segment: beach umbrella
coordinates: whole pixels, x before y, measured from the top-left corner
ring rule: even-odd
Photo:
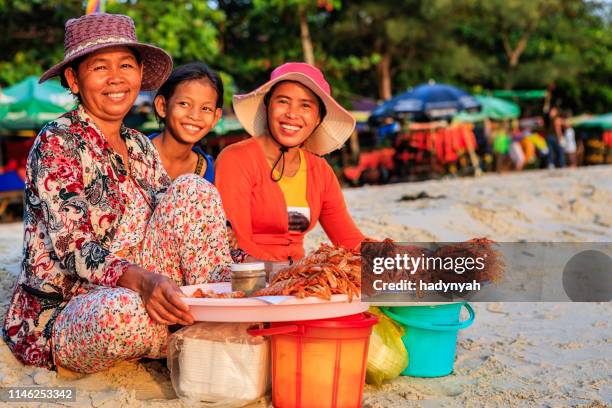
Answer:
[[[72,96],[66,89],[62,87],[59,81],[51,80],[38,84],[38,77],[30,76],[22,81],[10,87],[3,89],[0,101],[0,129],[9,130],[19,130],[38,129],[48,122],[56,118],[74,107],[75,102]]]
[[[545,88],[540,90],[494,90],[490,93],[495,97],[507,99],[530,100],[535,99],[545,99],[547,90],[546,92]]]
[[[461,111],[468,110],[475,110],[479,109],[481,105],[475,98],[459,88],[445,84],[428,83],[419,85],[408,91],[392,98],[380,105],[372,111],[371,120],[379,120],[384,118],[403,114],[424,115],[430,119],[434,119],[450,117]]]
[[[243,129],[242,124],[234,117],[222,117],[218,122],[216,126],[213,128],[213,132],[218,135],[224,135],[233,132],[238,131]]]
[[[488,96],[479,95],[475,97],[481,105],[481,112],[487,117],[496,120],[511,119],[518,118],[521,112],[520,107],[515,103],[499,98]]]
[[[481,122],[488,118],[489,117],[482,112],[466,112],[464,111],[459,113],[453,117],[453,122],[464,122],[468,123]]]
[[[13,98],[8,96],[3,93],[1,89],[0,90],[0,119],[1,119],[8,113],[9,109],[9,104],[15,99]]]
[[[575,125],[576,127],[595,128],[600,128],[606,130],[612,129],[612,113],[608,113],[602,115],[596,116],[590,119],[585,120]]]
[[[503,99],[490,96],[485,96],[479,95],[475,97],[481,105],[481,110],[478,112],[461,112],[453,117],[453,121],[464,122],[480,122],[486,119],[501,120],[518,118],[520,115],[520,107],[514,103]]]

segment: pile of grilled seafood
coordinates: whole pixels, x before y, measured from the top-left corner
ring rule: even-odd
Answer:
[[[198,298],[245,298],[246,296],[243,291],[237,291],[221,293],[218,293],[211,290],[207,290],[205,291],[199,288],[189,297]]]
[[[300,298],[314,296],[326,300],[330,300],[333,294],[347,294],[349,302],[355,297],[359,297],[361,288],[361,257],[358,251],[322,244],[317,250],[294,264],[279,271],[273,278],[268,287],[255,292],[250,296],[264,296],[291,295]]]

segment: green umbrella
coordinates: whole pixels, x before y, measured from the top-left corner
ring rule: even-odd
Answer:
[[[224,135],[231,132],[242,130],[243,128],[240,122],[236,118],[232,117],[222,117],[214,128],[213,132],[218,135]]]
[[[453,117],[453,122],[469,122],[467,123],[481,122],[488,118],[487,117],[483,112],[476,112],[470,113],[463,111]]]
[[[0,118],[3,118],[8,112],[8,104],[12,99],[7,97],[0,92]]]
[[[38,77],[31,76],[18,83],[2,90],[2,98],[0,98],[0,129],[9,130],[19,130],[38,129],[48,122],[55,119],[62,114],[73,108],[75,104],[73,97],[58,81],[52,80],[47,81],[42,84],[38,84]]]
[[[597,128],[601,128],[605,130],[612,129],[612,113],[608,113],[606,114],[600,115],[584,121],[582,121],[576,125],[576,127]]]
[[[490,96],[479,95],[475,97],[482,104],[481,112],[487,117],[496,120],[512,119],[520,117],[520,107],[514,103],[503,99]]]
[[[543,90],[493,90],[492,92],[493,96],[501,98],[526,100],[529,99],[541,99],[545,98],[546,94],[546,90],[542,89]]]
[[[463,122],[481,122],[488,118],[495,120],[513,119],[520,116],[520,108],[517,104],[499,98],[488,96],[480,96],[475,96],[475,97],[481,105],[481,111],[477,112],[461,112],[452,118],[454,121]]]

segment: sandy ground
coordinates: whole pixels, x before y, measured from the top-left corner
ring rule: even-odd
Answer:
[[[364,407],[492,406],[599,407],[612,406],[612,305],[608,303],[475,303],[476,321],[470,328],[460,332],[454,373],[447,377],[432,379],[401,377],[380,387],[366,386],[364,393]],[[593,167],[570,170],[538,171],[461,179],[423,182],[346,190],[345,194],[351,213],[366,235],[379,238],[390,237],[398,241],[459,241],[478,236],[487,236],[498,241],[610,241],[612,237],[612,167]],[[117,406],[168,407],[183,406],[172,390],[167,370],[160,362],[124,362],[105,372],[70,381],[58,378],[56,374],[42,369],[24,367],[16,361],[4,343],[0,341],[0,387],[21,385],[76,386],[78,398],[74,406],[113,407]],[[0,225],[0,315],[4,314],[19,267],[22,233],[21,223]],[[306,246],[311,250],[324,240],[324,233],[318,228],[309,235]],[[423,191],[430,196],[446,196],[441,198],[397,202],[404,195],[415,195]],[[262,399],[252,407],[270,407],[269,399]]]

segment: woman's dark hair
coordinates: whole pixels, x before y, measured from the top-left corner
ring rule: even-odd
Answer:
[[[173,70],[169,77],[161,86],[157,92],[155,98],[162,96],[167,101],[172,97],[178,85],[185,81],[200,80],[208,80],[217,93],[216,108],[222,108],[223,104],[224,88],[222,80],[220,76],[206,64],[202,62],[194,62],[182,65]],[[164,123],[164,119],[159,114],[156,109],[153,109],[160,125]]]
[[[70,91],[70,88],[67,81],[64,73],[67,68],[71,68],[75,73],[78,73],[78,69],[81,64],[90,54],[88,54],[81,57],[77,58],[65,67],[60,74],[60,82],[62,86]],[[128,47],[134,56],[139,66],[142,62],[140,54],[135,48]],[[80,104],[82,101],[80,94],[73,95],[77,100]]]
[[[297,83],[304,86],[310,90],[308,87],[300,82],[296,81],[285,80],[278,82],[272,86],[270,90],[264,95],[264,105],[268,110],[270,99],[275,89],[280,85],[284,83]],[[321,122],[322,122],[327,113],[325,105],[320,97],[316,93],[311,90],[311,91],[315,96],[317,100],[319,108],[319,118]]]

